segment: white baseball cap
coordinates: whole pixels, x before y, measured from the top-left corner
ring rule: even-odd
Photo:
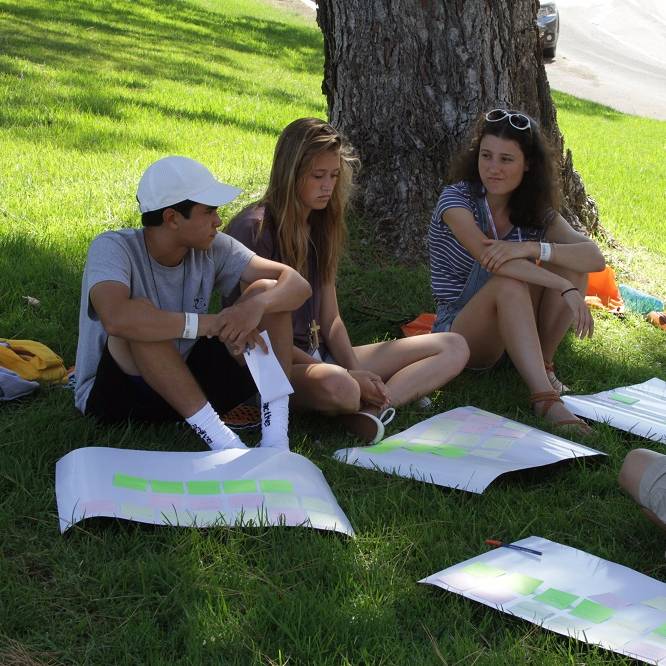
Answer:
[[[211,206],[219,206],[230,202],[240,194],[242,190],[217,181],[210,171],[202,164],[189,158],[180,156],[169,156],[156,161],[148,167],[140,179],[136,195],[141,213],[159,210],[182,201],[187,200]]]

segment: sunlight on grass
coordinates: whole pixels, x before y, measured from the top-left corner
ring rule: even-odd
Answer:
[[[588,192],[597,202],[602,222],[620,242],[650,250],[666,255],[666,236],[663,232],[666,211],[666,122],[622,114],[597,104],[578,99],[556,91],[553,95],[558,111],[558,122],[568,148],[572,149],[576,168],[581,173]]]

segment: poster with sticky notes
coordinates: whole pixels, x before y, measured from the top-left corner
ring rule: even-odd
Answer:
[[[333,457],[342,462],[439,485],[481,494],[499,476],[509,472],[552,464],[567,459],[606,454],[568,440],[471,406],[457,408],[430,418],[372,446],[342,449],[335,452]]]
[[[506,548],[499,548],[450,567],[419,581],[436,586],[541,626],[546,629],[652,664],[666,664],[666,584],[623,566],[570,547],[540,537],[532,536],[514,543],[543,553],[536,555]]]
[[[309,460],[295,453],[268,448],[201,452],[171,452],[128,450],[101,447],[86,447],[71,452],[58,461],[56,467],[56,494],[61,533],[85,518],[104,516],[160,525],[188,527],[270,525],[301,526],[335,531],[354,536],[353,529],[320,470]]]
[[[666,443],[666,382],[658,378],[654,378],[642,383],[608,390],[594,394],[577,396],[567,395],[561,397],[568,408],[574,413],[588,419],[607,423],[616,428],[659,442]]]

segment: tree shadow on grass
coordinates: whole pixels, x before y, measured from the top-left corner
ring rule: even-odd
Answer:
[[[0,1],[0,12],[4,13],[3,57],[0,54],[0,76],[8,82],[0,123],[32,140],[42,138],[69,148],[95,152],[109,151],[118,141],[156,150],[167,150],[168,143],[134,127],[137,109],[156,113],[163,117],[220,125],[234,125],[247,132],[275,134],[281,129],[265,122],[246,122],[233,112],[223,111],[215,101],[206,102],[217,90],[251,102],[257,94],[290,105],[303,101],[296,95],[285,92],[276,86],[264,87],[252,72],[265,59],[267,68],[277,65],[295,72],[319,73],[321,57],[321,38],[309,28],[246,16],[227,16],[178,0],[156,3],[150,0],[119,4],[65,3],[48,6],[29,0],[18,5]],[[120,125],[120,134],[99,125],[92,134],[84,128],[91,116]]]
[[[31,339],[43,342],[65,359],[66,366],[73,363],[76,350],[81,277],[82,267],[78,266],[65,252],[34,237],[9,233],[0,237],[0,273],[3,277],[2,306],[0,313],[0,336],[17,339]],[[39,300],[39,306],[32,306],[25,299],[27,295]],[[4,217],[0,211],[0,224],[7,224]]]
[[[12,34],[5,37],[7,52],[14,57],[50,65],[53,60],[72,69],[89,69],[91,60],[108,63],[125,71],[128,64],[135,64],[138,71],[146,75],[163,76],[187,83],[207,82],[203,74],[215,74],[216,70],[206,65],[215,62],[236,64],[238,60],[230,54],[259,54],[279,59],[291,69],[315,74],[321,70],[318,57],[322,49],[320,37],[308,28],[245,16],[228,16],[177,0],[163,0],[158,4],[151,0],[137,0],[122,5],[75,3],[45,5],[27,2],[17,5],[0,2],[0,9],[12,18]],[[193,64],[192,71],[179,71],[170,64]]]

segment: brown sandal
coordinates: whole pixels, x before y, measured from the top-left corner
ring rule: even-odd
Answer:
[[[538,403],[543,403],[543,408],[541,412],[536,414],[543,419],[556,402],[563,403],[559,394],[556,390],[552,391],[548,391],[536,393],[530,396],[530,402],[533,407]],[[582,434],[589,434],[594,431],[585,422],[578,418],[566,419],[567,418],[557,421],[552,421],[553,425],[560,427],[573,426]]]
[[[558,392],[558,394],[562,394],[571,392],[571,389],[560,381],[557,377],[555,373],[555,364],[552,362],[546,362],[545,360],[544,365],[548,379],[552,386],[554,390]]]

